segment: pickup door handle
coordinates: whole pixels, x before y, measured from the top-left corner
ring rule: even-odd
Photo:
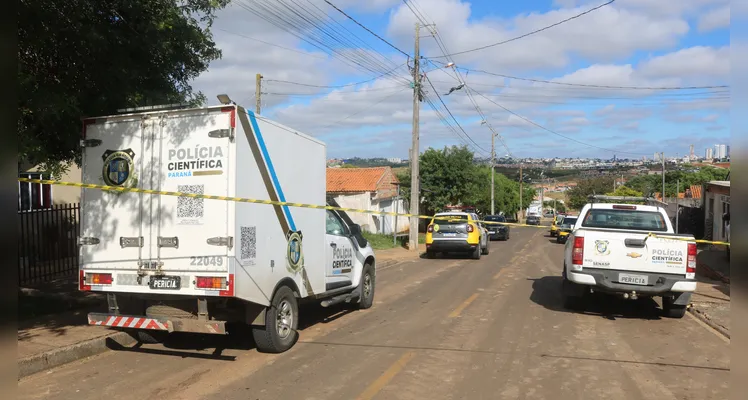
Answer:
[[[337,244],[333,242],[334,243],[330,243],[330,247],[335,248],[337,247]]]
[[[624,243],[627,248],[628,247],[641,248],[645,247],[646,240],[644,239],[632,239],[628,238],[624,240]]]

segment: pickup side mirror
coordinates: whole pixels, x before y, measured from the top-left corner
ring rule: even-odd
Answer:
[[[352,236],[357,236],[362,234],[360,225],[356,224],[353,224],[349,226],[350,232]]]
[[[368,244],[368,242],[364,236],[363,237],[361,226],[357,224],[351,224],[349,227],[351,237],[354,238],[360,247],[366,247]]]

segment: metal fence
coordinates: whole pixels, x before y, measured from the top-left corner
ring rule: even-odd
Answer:
[[[78,269],[78,242],[80,204],[64,204],[45,209],[19,211],[17,222],[19,235],[18,248],[19,259],[18,264],[19,286],[45,282],[60,278],[75,276]]]

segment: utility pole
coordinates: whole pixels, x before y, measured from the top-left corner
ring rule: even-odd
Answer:
[[[679,197],[678,195],[680,187],[680,180],[677,180],[676,193],[675,204],[676,202],[676,212],[675,210],[676,215],[675,219],[676,223],[675,232],[677,235],[679,232]]]
[[[662,200],[664,203],[665,199],[665,176],[666,172],[664,152],[661,152],[662,170]]]
[[[495,191],[494,187],[495,183],[495,135],[492,131],[491,142],[491,214],[495,216]]]
[[[259,115],[261,111],[261,83],[263,76],[259,73],[257,73],[256,76],[256,109],[255,113]]]
[[[517,222],[523,223],[522,222],[524,212],[523,205],[523,166],[524,165],[520,164],[520,171],[519,169],[520,175],[520,191],[519,195],[520,201],[520,213],[519,217],[520,221]]]
[[[419,205],[420,201],[419,172],[419,118],[420,96],[420,73],[419,69],[420,57],[420,25],[416,22],[415,29],[414,64],[413,67],[413,85],[414,89],[413,100],[412,143],[411,154],[411,184],[410,207],[409,249],[413,251],[418,251],[419,225]]]

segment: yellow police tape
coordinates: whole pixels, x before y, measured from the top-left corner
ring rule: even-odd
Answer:
[[[284,206],[304,208],[321,209],[337,211],[382,215],[405,217],[416,217],[420,219],[436,220],[441,221],[459,221],[459,220],[444,218],[436,218],[432,216],[403,213],[387,212],[322,205],[254,199],[236,197],[211,195],[166,191],[114,186],[81,183],[51,180],[44,180],[24,178],[18,178],[18,182],[55,185],[77,187],[88,189],[96,189],[109,191],[138,193],[181,197],[200,198],[204,199]],[[723,245],[729,246],[730,242],[725,242],[702,240],[696,240],[687,238],[668,236],[663,236],[652,233],[648,233],[648,237],[659,237],[668,239],[685,241],[708,244]],[[551,227],[546,225],[533,225],[518,223],[487,221],[474,221],[489,225],[500,225],[530,227],[543,229]]]

